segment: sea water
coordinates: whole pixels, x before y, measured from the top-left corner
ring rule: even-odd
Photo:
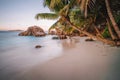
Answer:
[[[17,35],[21,32],[17,31],[0,31],[0,80],[6,80],[6,78],[9,79],[9,77],[14,76],[15,76],[16,73],[19,74],[17,73],[22,74],[19,72],[24,72],[28,70],[33,67],[33,66],[37,64],[41,64],[48,60],[49,60],[56,57],[60,56],[61,54],[62,49],[60,43],[59,45],[59,40],[54,41],[53,39],[52,41],[52,36],[37,37],[29,36],[19,36]],[[36,49],[35,46],[37,45],[41,45],[42,47],[43,48]]]

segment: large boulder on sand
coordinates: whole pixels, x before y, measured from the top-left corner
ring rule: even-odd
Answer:
[[[37,26],[30,26],[32,27],[28,27],[28,29],[26,31],[19,33],[19,36],[36,36],[34,37],[45,36],[46,35],[43,29]]]

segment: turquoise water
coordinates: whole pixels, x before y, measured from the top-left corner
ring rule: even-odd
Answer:
[[[56,57],[60,56],[61,54],[62,49],[60,44],[59,41],[60,40],[55,41],[51,39],[52,36],[39,37],[27,36],[17,36],[19,35],[17,34],[21,32],[15,32],[4,31],[0,31],[0,80],[7,80],[11,78],[16,77],[15,74],[17,73],[19,75],[25,72],[30,69],[37,64],[41,64],[47,61]],[[39,49],[37,49],[35,47],[36,45],[40,45],[43,47]]]
[[[51,36],[44,37],[40,37],[26,36],[28,37],[24,36],[26,37],[22,36],[18,36],[18,33],[20,32],[16,32],[4,31],[0,31],[0,52],[1,50],[0,54],[1,53],[8,50],[13,50],[13,48],[17,48],[20,47],[18,48],[23,47],[29,46],[27,47],[33,47],[38,44],[43,45],[43,43],[45,43],[50,37]]]
[[[4,58],[9,55],[15,55],[15,57],[17,56],[29,54],[30,56],[32,53],[33,57],[34,55],[36,56],[40,54],[40,55],[44,53],[45,54],[47,54],[41,57],[49,56],[47,55],[49,51],[50,54],[51,52],[51,56],[55,56],[59,55],[59,54],[62,50],[60,43],[60,41],[58,40],[56,41],[52,40],[52,36],[39,37],[27,36],[19,36],[17,35],[21,32],[16,32],[4,31],[0,31],[0,60],[1,62],[1,57],[5,56]],[[36,45],[40,45],[44,48],[38,49],[35,48]],[[52,55],[53,54],[55,55]]]

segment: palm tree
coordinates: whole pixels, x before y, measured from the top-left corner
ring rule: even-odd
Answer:
[[[49,30],[49,32],[51,28],[52,29],[58,27],[57,24],[58,23],[62,20],[63,19],[61,19],[63,15],[66,16],[68,12],[69,5],[66,4],[68,4],[68,0],[61,0],[63,1],[59,0],[44,0],[44,6],[46,6],[53,12],[55,13],[39,13],[34,17],[38,20],[39,19],[47,19],[45,18],[50,19],[58,19],[57,22],[50,27]],[[64,26],[64,25],[63,24],[63,26]]]
[[[105,0],[107,12],[113,26],[113,27],[119,38],[120,40],[120,30],[117,24],[118,23],[116,23],[111,10],[110,5],[108,0]]]
[[[80,8],[84,14],[85,16],[86,18],[87,16],[87,11],[89,6],[90,9],[93,8],[96,2],[96,0],[77,0],[78,4],[79,2]],[[120,30],[114,18],[110,7],[109,0],[104,0],[106,5],[107,13],[113,26],[113,27],[119,38],[120,40]],[[101,1],[102,1],[103,0],[101,0]],[[98,0],[98,2],[99,2],[99,1]]]
[[[117,36],[114,34],[111,26],[110,21],[109,19],[106,19],[108,28],[110,34],[112,39],[115,40],[117,40]]]
[[[97,37],[94,35],[88,32],[82,30],[78,27],[72,23],[70,21],[69,17],[69,13],[71,9],[79,6],[82,13],[84,13],[85,18],[89,17],[88,16],[88,11],[89,11],[94,8],[96,1],[97,0],[44,0],[44,5],[48,7],[50,10],[54,12],[55,13],[50,14],[46,13],[48,14],[44,13],[41,13],[36,15],[36,17],[37,19],[42,18],[55,19],[59,17],[60,17],[59,20],[60,18],[63,22],[64,21],[68,24],[72,26],[72,27],[80,32],[81,32],[93,38],[97,38],[97,39],[109,44],[115,44],[114,42],[106,39],[100,38],[102,37]],[[118,33],[120,31],[116,31],[117,29],[114,30]],[[60,20],[57,21],[58,23]]]

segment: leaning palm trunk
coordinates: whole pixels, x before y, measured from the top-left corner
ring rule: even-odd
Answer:
[[[118,26],[117,23],[116,23],[112,13],[110,8],[109,1],[107,0],[105,0],[107,12],[112,24],[114,29],[117,34],[117,35],[119,38],[120,40],[120,31]]]
[[[117,40],[117,36],[114,34],[112,29],[110,23],[109,19],[106,19],[107,21],[108,28],[110,35],[112,39],[113,40]]]
[[[80,30],[82,29],[77,28],[77,26],[73,25],[69,20],[68,21],[66,17],[62,16],[66,22],[72,26],[73,28],[86,35],[90,37],[91,38],[96,39],[103,42],[104,43],[111,45],[115,45],[119,46],[120,44],[120,42],[117,42],[117,43],[111,40],[105,39],[98,36],[93,35],[86,31]]]
[[[96,26],[94,24],[94,27],[97,33],[97,37],[98,36],[102,38],[104,37],[102,35]]]

